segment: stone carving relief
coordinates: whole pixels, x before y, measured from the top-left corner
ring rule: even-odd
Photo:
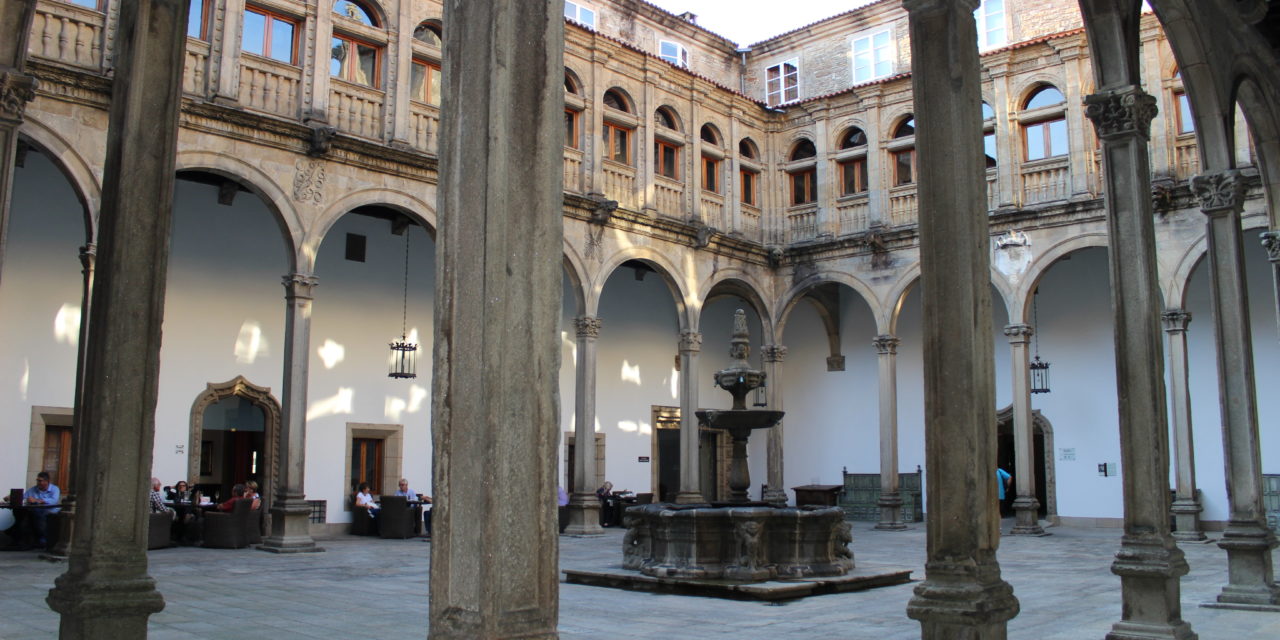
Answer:
[[[1024,344],[1028,342],[1035,332],[1031,325],[1023,324],[1012,324],[1004,327],[1003,332],[1005,336],[1009,338],[1011,343],[1020,343]]]
[[[776,269],[780,267],[785,257],[785,251],[783,247],[775,245],[771,245],[767,247],[767,258],[770,269]]]
[[[596,193],[588,194],[588,198],[593,202],[594,206],[589,219],[590,223],[601,225],[606,224],[618,207],[619,203],[615,200],[608,199],[602,194]]]
[[[601,225],[593,225],[588,227],[586,234],[586,245],[584,251],[584,256],[588,259],[593,259],[598,263],[603,263],[603,249],[602,251],[604,227]]]
[[[871,265],[872,269],[885,269],[891,267],[893,262],[891,254],[882,234],[883,225],[875,224],[869,230],[865,232],[860,242],[870,250],[871,254]]]
[[[623,569],[639,570],[643,567],[645,560],[651,556],[651,542],[643,519],[632,515],[624,515],[623,523],[627,530],[624,536],[623,544],[624,552]]]
[[[599,338],[600,331],[602,324],[601,318],[596,316],[580,316],[575,319],[576,336],[580,338],[594,340]]]
[[[26,104],[34,99],[38,82],[33,76],[7,72],[0,75],[0,119],[18,123],[22,122]]]
[[[295,173],[293,185],[293,197],[296,202],[308,202],[319,205],[323,202],[323,188],[326,176],[323,162],[317,160],[299,158],[295,164]]]
[[[1191,183],[1192,190],[1200,201],[1202,212],[1209,213],[1228,210],[1240,211],[1243,206],[1244,198],[1247,187],[1241,173],[1235,170],[1229,170],[1220,172],[1192,176]]]
[[[701,348],[702,338],[702,334],[699,332],[685,330],[680,333],[679,345],[678,348],[680,352],[699,352]]]
[[[711,239],[717,231],[714,227],[710,227],[700,222],[694,222],[695,230],[694,249],[702,249],[709,246]]]
[[[1268,231],[1260,234],[1261,241],[1268,254],[1269,260],[1274,263],[1280,262],[1280,232],[1274,231]]]
[[[829,372],[840,372],[846,370],[846,363],[845,356],[841,355],[834,355],[826,358],[827,370]]]
[[[286,289],[286,297],[290,299],[313,299],[313,289],[318,285],[318,279],[316,276],[302,273],[292,273],[282,277],[282,282]]]
[[[852,551],[847,546],[853,542],[853,537],[851,533],[851,524],[847,521],[836,522],[833,528],[832,540],[833,548],[833,556],[838,559],[847,560],[852,567],[853,557]]]
[[[883,334],[875,337],[872,342],[873,345],[876,349],[878,354],[883,355],[891,355],[896,354],[897,349],[901,341],[895,336],[887,334]]]
[[[1192,314],[1182,309],[1169,309],[1162,313],[1161,318],[1166,331],[1170,333],[1185,332],[1192,318]]]
[[[336,136],[337,131],[336,127],[328,125],[319,121],[308,119],[303,122],[311,131],[309,142],[308,155],[315,156],[320,156],[326,154],[330,151],[334,137]]]
[[[1157,102],[1155,98],[1135,86],[1093,94],[1085,97],[1085,114],[1094,124],[1099,136],[1104,139],[1127,135],[1137,134],[1149,140],[1151,120],[1158,114]]]
[[[763,345],[761,348],[762,352],[762,356],[765,362],[772,362],[776,363],[784,361],[787,355],[788,350],[786,346],[780,345]]]
[[[1016,247],[1027,247],[1031,246],[1031,242],[1028,236],[1024,232],[1017,230],[1011,230],[996,237],[995,242],[997,249],[1006,249]]]

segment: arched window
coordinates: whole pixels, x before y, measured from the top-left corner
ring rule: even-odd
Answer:
[[[699,134],[700,139],[703,143],[701,156],[702,178],[702,190],[717,194],[722,193],[721,161],[723,157],[723,152],[719,150],[720,142],[720,136],[716,127],[708,122],[701,126]]]
[[[376,13],[368,6],[363,3],[356,0],[336,0],[333,7],[334,13],[372,27],[380,27]]]
[[[839,165],[841,181],[841,195],[852,195],[864,193],[868,190],[868,171],[866,154],[867,138],[864,131],[857,127],[851,127],[840,136],[840,152],[848,152],[840,155]]]
[[[425,44],[439,48],[443,47],[442,33],[442,29],[439,21],[430,20],[421,22],[414,30],[413,35],[414,39]]]
[[[679,131],[679,126],[677,117],[671,109],[667,107],[659,107],[655,112],[655,123],[659,126],[672,130]]]
[[[1182,82],[1180,72],[1175,70],[1173,77],[1175,84],[1173,91],[1173,96],[1176,112],[1176,130],[1179,135],[1193,134],[1195,130],[1195,124],[1190,102]]]
[[[632,165],[631,148],[631,141],[634,127],[611,120],[606,117],[602,124],[603,157],[609,160],[627,165]],[[612,110],[622,113],[631,113],[630,102],[619,89],[609,89],[603,95],[602,101],[607,111]]]
[[[353,28],[342,23],[350,21],[364,27],[379,28],[377,14],[366,4],[352,0],[337,0],[334,5],[334,13],[343,19],[334,21],[331,39],[331,76],[349,82],[373,88],[379,88],[383,53],[385,46],[385,34],[379,34],[376,41],[367,29]]]
[[[1023,113],[1019,119],[1022,126],[1026,161],[1033,161],[1067,155],[1069,150],[1067,125],[1065,117],[1066,100],[1062,93],[1054,86],[1045,84],[1035,89],[1024,102]]]
[[[564,87],[565,93],[580,98],[571,107],[570,100],[566,99],[565,112],[565,146],[574,149],[580,148],[581,132],[581,106],[575,106],[580,104],[581,84],[574,73],[566,67],[564,75]]]
[[[789,171],[791,186],[791,206],[797,206],[810,204],[816,202],[816,162],[807,162]],[[789,159],[793,162],[809,160],[816,157],[816,149],[812,141],[807,139],[802,139],[793,146]]]
[[[863,130],[857,127],[851,127],[841,136],[839,149],[844,150],[859,147],[863,147],[867,145],[867,138]]]
[[[812,141],[806,139],[802,139],[795,144],[789,157],[790,161],[796,161],[816,157],[816,149]]]
[[[715,126],[710,124],[704,124],[700,130],[700,139],[705,142],[717,147],[720,147],[720,136]]]
[[[746,162],[740,162],[740,198],[743,205],[758,207],[759,170]],[[750,138],[743,138],[739,143],[738,148],[740,157],[749,161],[756,160],[759,155],[756,145]]]
[[[739,142],[739,155],[744,158],[753,159],[758,159],[758,154],[755,143],[749,138],[745,138]]]
[[[984,139],[985,168],[990,169],[997,167],[997,149],[996,138],[994,130],[995,126],[995,111],[988,103],[982,102],[982,111]]]
[[[603,103],[606,107],[627,113],[631,112],[627,99],[616,89],[611,89],[606,91],[603,97]]]
[[[915,168],[914,137],[914,117],[909,115],[898,124],[893,131],[893,140],[897,143],[892,146],[891,152],[893,168],[893,183],[894,187],[914,184]]]
[[[654,167],[656,175],[676,180],[680,179],[679,166],[679,144],[676,138],[670,136],[666,137],[655,136],[654,145]],[[655,110],[654,121],[659,130],[680,131],[680,124],[677,116],[671,108],[663,106]]]

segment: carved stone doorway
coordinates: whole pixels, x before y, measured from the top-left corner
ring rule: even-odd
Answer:
[[[278,458],[281,412],[280,404],[272,395],[269,388],[256,385],[240,376],[223,383],[209,383],[206,388],[194,401],[190,415],[190,433],[188,481],[192,486],[217,487],[220,499],[227,499],[232,484],[249,479],[257,480],[262,497],[264,514],[268,513],[279,479]]]
[[[1038,517],[1053,522],[1057,518],[1056,501],[1056,477],[1053,453],[1053,430],[1051,425],[1037,409],[1032,411],[1033,436],[1033,471],[1035,475],[1036,497],[1040,504]],[[997,417],[997,466],[1003,468],[1012,475],[1016,475],[1016,464],[1013,434],[1013,414],[1012,405],[998,412]],[[1011,509],[1006,515],[1005,510],[1012,502],[1011,498],[1001,504],[1002,516],[1013,515]],[[1016,478],[1012,486],[1016,487]]]
[[[651,485],[655,501],[674,502],[679,489],[680,467],[680,408],[654,405],[652,409],[653,434],[651,452]],[[700,489],[704,499],[710,502],[726,500],[728,494],[728,471],[732,455],[732,445],[727,433],[720,430],[700,427],[699,450]]]

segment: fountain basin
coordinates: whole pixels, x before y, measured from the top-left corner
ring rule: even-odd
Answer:
[[[662,503],[629,507],[624,514],[624,569],[638,570],[646,576],[659,577],[761,581],[784,578],[844,576],[854,565],[852,552],[847,548],[852,539],[850,526],[844,519],[843,510],[837,507],[806,507],[679,505]]]
[[[728,410],[697,410],[695,414],[701,423],[713,428],[735,431],[740,430],[744,431],[758,429],[770,428],[776,425],[785,415],[785,411],[757,409],[741,410],[730,409]]]

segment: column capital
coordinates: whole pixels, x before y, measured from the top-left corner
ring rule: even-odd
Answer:
[[[1267,231],[1260,234],[1261,242],[1268,255],[1269,260],[1274,263],[1280,261],[1280,231]]]
[[[900,344],[901,340],[895,336],[890,334],[883,334],[875,336],[872,343],[879,355],[893,355],[897,353],[897,348]]]
[[[1184,309],[1168,309],[1162,313],[1161,318],[1166,331],[1170,333],[1184,332],[1192,319],[1192,314]]]
[[[1200,202],[1202,212],[1206,214],[1226,213],[1232,211],[1239,212],[1243,210],[1244,199],[1247,188],[1243,175],[1237,170],[1227,170],[1219,172],[1200,174],[1192,177],[1190,181],[1191,189]]]
[[[296,273],[290,273],[282,278],[282,282],[287,291],[286,298],[291,299],[312,299],[313,295],[312,291],[318,284],[318,278],[312,274]]]
[[[944,11],[951,5],[957,5],[961,8],[970,13],[977,10],[981,4],[980,0],[903,0],[903,7],[910,13],[918,15],[927,15],[936,14]]]
[[[36,90],[39,84],[37,79],[32,76],[11,71],[0,72],[0,122],[6,122],[16,124],[22,123],[26,104],[34,99]]]
[[[1034,329],[1031,325],[1023,324],[1011,324],[1005,326],[1003,330],[1004,335],[1008,337],[1011,344],[1026,344],[1034,334]]]
[[[1158,114],[1157,100],[1136,84],[1125,87],[1101,92],[1085,96],[1085,114],[1094,124],[1099,137],[1107,140],[1139,134],[1145,140],[1149,140],[1151,120]]]
[[[696,353],[701,351],[702,333],[694,331],[685,330],[680,332],[679,344],[678,348],[681,353]]]
[[[593,340],[598,338],[602,324],[601,318],[597,316],[584,316],[575,317],[574,321],[577,337],[581,339],[589,339]]]
[[[771,344],[761,346],[761,353],[764,361],[776,363],[784,361],[788,351],[787,347],[782,345]]]

